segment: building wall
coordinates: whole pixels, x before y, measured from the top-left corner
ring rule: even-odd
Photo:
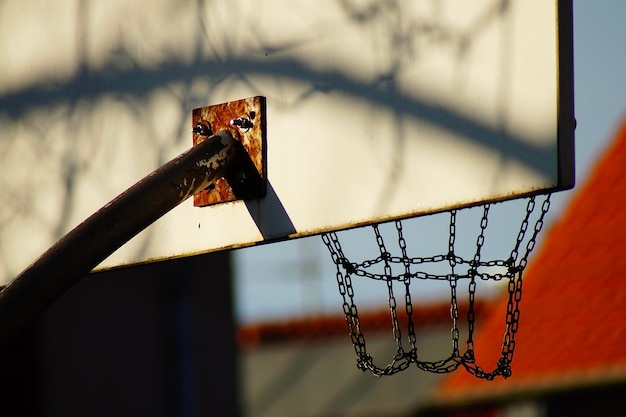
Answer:
[[[239,414],[235,329],[232,311],[229,253],[219,253],[105,272],[87,276],[55,303],[27,333],[5,355],[8,365],[3,370],[0,415],[41,416],[200,416],[220,414],[235,416]]]

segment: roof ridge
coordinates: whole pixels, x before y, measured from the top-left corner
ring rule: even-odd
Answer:
[[[237,339],[240,347],[248,348],[263,344],[290,341],[301,341],[324,340],[340,336],[344,337],[348,335],[348,328],[343,314],[316,314],[298,318],[291,318],[279,321],[272,321],[239,325],[237,332]],[[450,320],[450,302],[441,302],[424,305],[415,305],[413,309],[413,316],[420,318],[414,322],[416,328],[422,329],[440,325],[448,325]],[[390,331],[391,326],[389,309],[359,311],[359,319],[365,332],[372,333]],[[487,310],[493,300],[476,299],[474,303],[474,308],[477,313]],[[397,314],[401,325],[407,321],[406,314]],[[459,309],[465,308],[467,303],[459,301]]]

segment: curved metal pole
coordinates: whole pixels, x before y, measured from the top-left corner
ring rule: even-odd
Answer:
[[[160,217],[191,196],[227,174],[230,167],[237,163],[243,147],[229,132],[223,131],[188,150],[144,178],[93,214],[62,238],[12,281],[0,293],[0,348],[5,347],[24,328],[81,278],[121,246]]]

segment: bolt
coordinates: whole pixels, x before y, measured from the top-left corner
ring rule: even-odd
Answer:
[[[251,120],[245,117],[239,117],[239,118],[231,120],[230,123],[231,125],[236,126],[245,131],[246,131],[253,127],[253,124]]]
[[[192,132],[199,134],[200,136],[204,136],[207,137],[212,135],[213,134],[212,129],[209,123],[207,121],[207,124],[202,123],[198,123],[192,128]]]

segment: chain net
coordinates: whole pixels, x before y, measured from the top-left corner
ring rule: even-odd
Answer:
[[[506,378],[511,375],[511,367],[515,346],[515,336],[519,325],[520,311],[519,307],[522,295],[522,274],[527,264],[528,257],[532,251],[550,205],[550,195],[545,195],[539,211],[535,196],[528,198],[519,224],[517,235],[512,248],[505,256],[495,259],[484,260],[490,209],[497,203],[486,204],[480,207],[452,210],[449,214],[446,248],[440,254],[418,257],[409,255],[408,238],[401,220],[386,225],[376,224],[371,226],[377,245],[376,257],[358,262],[349,260],[335,232],[323,234],[322,238],[329,251],[336,268],[336,278],[340,294],[343,300],[343,310],[351,339],[357,358],[357,367],[376,376],[391,375],[404,370],[413,364],[425,371],[436,373],[449,373],[462,366],[471,374],[479,378],[491,380],[498,376]],[[452,351],[448,357],[434,361],[422,360],[418,354],[416,331],[416,319],[413,309],[412,283],[423,280],[437,280],[449,287]],[[507,283],[508,296],[501,351],[501,355],[492,371],[488,372],[476,364],[474,340],[476,288],[479,281],[499,281]],[[388,364],[383,367],[377,366],[367,349],[356,303],[355,282],[364,279],[375,280],[384,284],[389,310],[395,353]],[[462,211],[481,210],[480,221],[472,246],[471,254],[462,256],[457,248],[458,218]],[[464,291],[468,296],[465,349],[462,354],[459,346],[461,337],[458,292],[461,283],[465,285]],[[391,227],[396,255],[390,253],[389,235],[381,232],[383,226]],[[426,233],[422,238],[428,243],[433,237]],[[402,293],[400,304],[396,295],[399,287]],[[494,230],[496,235],[503,230]],[[404,315],[403,320],[399,320],[399,315]],[[510,224],[511,220],[507,217],[506,222]]]

